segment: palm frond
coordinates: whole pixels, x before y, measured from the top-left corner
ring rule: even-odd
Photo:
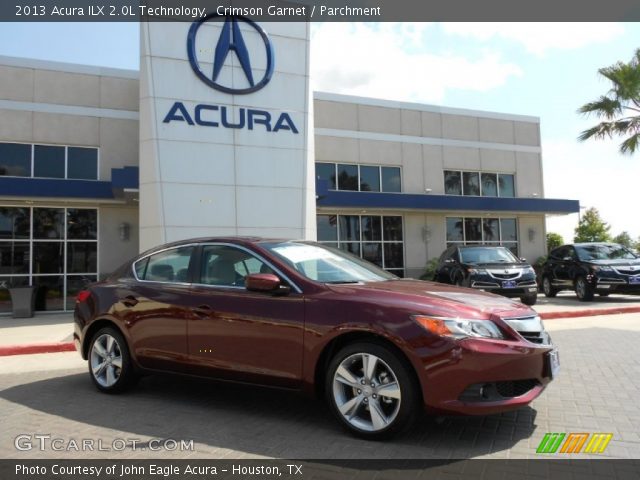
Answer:
[[[638,148],[640,140],[640,134],[636,133],[622,142],[620,146],[620,152],[623,154],[631,154],[635,153]]]
[[[601,96],[598,100],[586,103],[578,109],[578,113],[587,115],[591,114],[595,114],[597,117],[611,119],[622,112],[622,105],[618,100],[610,98],[606,96]]]

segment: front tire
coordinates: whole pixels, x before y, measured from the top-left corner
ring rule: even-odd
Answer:
[[[382,345],[367,342],[348,345],[339,351],[330,361],[325,385],[326,399],[331,410],[340,423],[356,436],[367,439],[383,439],[397,433],[409,425],[419,407],[418,387],[410,372],[410,367],[392,351]]]
[[[553,288],[550,278],[547,276],[545,276],[542,283],[543,291],[546,297],[551,298],[555,297],[556,296],[558,292],[557,290]]]
[[[578,300],[585,302],[593,300],[594,296],[594,289],[589,285],[584,276],[577,277],[575,284],[575,290]]]
[[[531,306],[535,305],[537,302],[537,294],[532,294],[534,295],[527,295],[520,298],[521,302],[526,305]]]
[[[99,390],[105,393],[120,393],[131,387],[137,377],[134,371],[128,347],[126,341],[120,332],[115,327],[105,327],[96,332],[92,338],[89,349],[88,358],[89,373],[94,384]]]

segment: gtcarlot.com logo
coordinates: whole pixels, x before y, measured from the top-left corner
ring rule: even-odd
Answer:
[[[612,438],[612,433],[546,433],[538,447],[535,453],[548,454],[560,453],[573,454],[583,453],[594,454],[600,454],[604,452]]]
[[[167,438],[161,439],[117,438],[107,441],[102,439],[86,438],[67,438],[55,437],[49,434],[21,434],[14,438],[14,447],[20,451],[29,451],[33,450],[44,451],[68,451],[75,452],[98,451],[113,451],[117,452],[126,450],[139,451],[194,451],[194,440],[179,440]]]

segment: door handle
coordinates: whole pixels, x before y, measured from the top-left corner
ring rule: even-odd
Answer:
[[[133,307],[139,303],[137,299],[132,295],[127,295],[122,301],[123,304],[127,307]]]
[[[209,305],[203,304],[194,308],[193,311],[196,315],[203,318],[208,316],[212,313],[212,309]]]

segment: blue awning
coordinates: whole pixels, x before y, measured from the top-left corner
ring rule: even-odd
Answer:
[[[562,214],[579,213],[579,200],[536,198],[514,198],[492,197],[459,196],[455,195],[392,193],[343,191],[328,190],[325,186],[327,182],[317,181],[317,207],[323,207],[381,209],[460,211],[509,212]]]

